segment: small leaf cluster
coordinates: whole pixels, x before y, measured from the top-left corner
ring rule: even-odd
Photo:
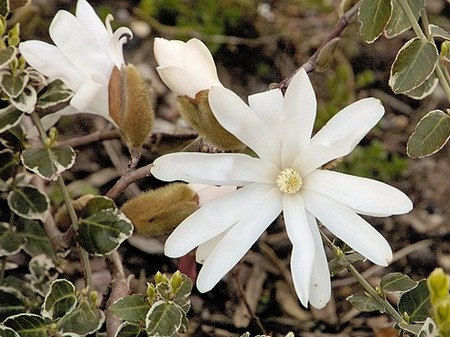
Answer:
[[[105,320],[105,314],[95,305],[96,294],[83,291],[77,292],[74,286],[70,281],[63,279],[55,279],[51,284],[38,313],[21,313],[7,317],[0,325],[0,330],[4,333],[16,337],[27,335],[31,337],[62,336],[82,336],[93,333],[99,330]]]
[[[382,0],[378,1],[362,0],[359,12],[360,30],[362,36],[368,43],[372,43],[383,34],[388,38],[393,38],[412,28],[417,36],[407,41],[399,51],[391,67],[389,84],[394,93],[403,94],[415,99],[422,99],[432,93],[440,80],[443,86],[448,86],[448,75],[447,66],[450,59],[448,55],[450,42],[450,34],[441,27],[428,23],[425,10],[425,0]],[[440,150],[447,142],[450,137],[450,116],[448,111],[434,110],[425,115],[420,121],[408,142],[407,149],[408,155],[413,158],[419,158],[433,154]],[[422,16],[423,29],[416,23]],[[437,40],[442,43],[439,51]]]
[[[450,276],[444,273],[444,271],[440,268],[436,268],[429,276],[427,279],[427,284],[430,295],[431,309],[433,317],[441,336],[446,337],[450,336],[450,292],[449,294],[450,286]]]
[[[155,282],[152,284],[148,284],[146,295],[135,294],[121,298],[112,304],[109,310],[120,319],[124,321],[120,326],[115,337],[125,337],[131,334],[135,336],[176,336],[187,331],[188,325],[187,313],[190,308],[190,302],[189,298],[192,288],[192,281],[185,275],[177,271],[170,278],[158,272],[155,276]]]

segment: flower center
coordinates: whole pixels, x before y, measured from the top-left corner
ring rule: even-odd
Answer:
[[[286,168],[281,171],[276,180],[276,183],[279,188],[282,192],[291,194],[296,193],[299,191],[303,183],[303,181],[299,173],[293,169],[291,168]]]

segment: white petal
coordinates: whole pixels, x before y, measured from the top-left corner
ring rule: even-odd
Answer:
[[[194,153],[183,153],[179,152],[161,156],[154,161],[151,171],[154,176],[163,181],[182,180],[188,182],[201,183],[214,185],[241,186],[254,182],[274,184],[279,171],[276,167],[257,158],[253,158],[243,154],[216,154]]]
[[[373,98],[364,98],[346,107],[330,119],[324,127],[311,139],[311,143],[331,146],[335,143],[345,139],[349,142],[350,151],[355,147],[368,132],[371,129],[375,126],[382,117],[384,113],[384,108],[380,100]]]
[[[401,214],[409,212],[412,208],[412,202],[403,192],[389,185],[375,180],[347,175],[342,173],[325,170],[317,170],[306,176],[302,188],[318,192],[328,196],[351,207],[356,212],[362,214],[376,216],[389,216],[395,214]]]
[[[206,89],[214,85],[221,85],[218,78],[217,71],[213,58],[211,53],[203,42],[195,38],[188,40],[185,46],[184,55],[184,68],[192,74],[194,74],[196,78],[208,80],[209,85],[204,89]]]
[[[215,237],[199,245],[196,251],[196,262],[201,263],[199,264],[204,264],[206,260],[219,242],[223,237],[227,231],[223,233],[222,233]]]
[[[183,55],[185,46],[185,42],[177,40],[167,40],[163,38],[154,38],[154,52],[156,60],[159,66],[171,66],[179,68],[183,68]]]
[[[302,304],[306,307],[308,306],[310,283],[311,275],[314,259],[314,253],[315,251],[313,238],[307,221],[303,199],[300,193],[290,195],[286,194],[283,195],[283,213],[288,236],[293,245],[293,249],[291,255],[291,267],[294,287],[299,298]]]
[[[252,109],[245,104],[235,93],[225,88],[216,86],[211,88],[209,95],[209,103],[213,113],[221,125],[254,151],[262,159],[273,163],[278,166],[280,165],[280,153],[281,145],[274,131],[269,129]]]
[[[90,78],[87,78],[81,85],[76,92],[72,98],[70,103],[74,107],[81,112],[86,111],[86,109],[93,100],[97,99],[98,95],[102,88],[102,85]],[[106,114],[106,111],[103,112]]]
[[[52,39],[64,55],[68,59],[86,76],[96,74],[102,78],[104,77],[106,84],[113,66],[112,60],[110,59],[107,46],[100,46],[96,39],[73,15],[66,11],[59,11],[55,16],[50,26],[49,32]]]
[[[384,237],[367,222],[347,206],[319,193],[307,190],[302,190],[302,193],[306,208],[336,236],[345,242],[353,249],[361,254],[374,263],[379,265],[386,266],[392,259],[392,252],[389,244]]]
[[[109,39],[107,30],[104,25],[101,21],[92,7],[86,0],[78,0],[76,8],[76,16],[79,21],[97,40],[100,45],[106,45]]]
[[[255,94],[248,96],[249,106],[255,111],[258,116],[264,123],[268,127],[277,131],[277,133],[281,139],[282,134],[280,129],[281,125],[281,121],[283,117],[283,96],[281,90],[275,89],[264,92]]]
[[[61,79],[70,89],[75,90],[79,87],[84,80],[84,76],[80,72],[61,52],[57,47],[41,41],[28,41],[19,43],[19,50],[27,62],[34,68],[51,79]]]
[[[314,239],[315,255],[312,271],[309,294],[310,296],[309,300],[312,306],[318,309],[322,309],[329,301],[331,297],[331,285],[329,269],[327,260],[320,233],[315,218],[307,211],[306,214],[313,238]]]
[[[258,205],[263,195],[273,188],[272,186],[260,184],[251,184],[225,196],[208,203],[183,221],[172,233],[167,240],[165,244],[165,254],[170,257],[179,257],[184,255],[196,247],[222,233],[241,219],[248,211]]]
[[[303,67],[293,78],[286,91],[283,104],[283,110],[284,118],[282,127],[284,136],[283,149],[283,167],[291,167],[296,157],[309,143],[311,136],[316,115],[317,103],[315,93],[308,76]]]
[[[217,186],[204,184],[194,183],[187,184],[193,191],[197,193],[199,200],[199,206],[202,206],[222,196],[226,195],[235,191],[237,187],[235,186]]]
[[[214,249],[208,257],[199,273],[197,280],[197,287],[200,292],[205,292],[211,290],[220,280],[225,274],[233,268],[257,240],[265,230],[280,213],[282,206],[282,200],[279,189],[275,187],[263,194],[261,199],[257,203],[253,203],[247,207],[247,212],[245,216],[241,218],[237,224],[233,226],[217,244]]]
[[[203,90],[206,85],[203,83],[197,83],[195,78],[188,72],[184,69],[176,67],[170,66],[161,66],[156,68],[159,75],[168,88],[178,96],[183,96],[185,95],[189,97],[194,98],[199,91]]]

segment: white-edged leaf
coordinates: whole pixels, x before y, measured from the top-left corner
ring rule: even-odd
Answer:
[[[150,308],[148,300],[139,294],[134,294],[132,295],[123,297],[113,303],[109,309],[112,313],[120,319],[126,321],[135,322],[144,321],[147,313]]]
[[[98,196],[88,201],[82,212],[79,221],[79,228],[76,235],[77,242],[88,252],[95,255],[101,255],[108,254],[118,248],[122,242],[132,234],[133,230],[133,226],[131,222],[117,207],[112,200],[106,197]]]
[[[450,116],[442,111],[440,110],[433,110],[424,116],[419,122],[410,137],[407,144],[407,154],[413,158],[420,158],[431,155],[437,152],[448,142],[450,135]]]
[[[9,46],[0,50],[0,69],[7,65],[15,58],[16,54],[16,48],[13,46]]]
[[[392,3],[392,15],[385,29],[385,37],[392,38],[398,35],[411,28],[411,24],[398,1],[394,0]],[[421,10],[425,7],[425,0],[407,0],[408,4],[412,11],[416,20],[420,19],[420,14]]]
[[[77,303],[77,299],[75,293],[75,287],[70,281],[63,279],[57,279],[52,282],[50,286],[50,291],[46,296],[43,304],[41,312],[42,316],[49,319],[54,320],[58,319],[70,313],[75,308]]]
[[[19,163],[15,154],[12,150],[6,149],[2,149],[4,150],[0,150],[0,164],[1,162],[0,171],[0,179],[7,181],[15,173]]]
[[[436,87],[439,81],[436,75],[433,72],[427,80],[418,87],[410,91],[403,93],[406,95],[410,97],[415,99],[420,100],[426,97],[432,93]]]
[[[13,255],[17,253],[24,247],[25,243],[25,239],[10,228],[9,224],[4,222],[0,222],[0,256],[6,256]]]
[[[10,99],[11,104],[21,111],[25,112],[26,113],[32,113],[34,110],[36,105],[37,99],[37,94],[35,89],[31,86],[26,86],[22,91],[19,96]]]
[[[362,36],[366,42],[371,43],[375,41],[382,33],[391,16],[392,8],[391,0],[379,0],[375,1],[371,0],[362,0],[361,3],[358,14],[358,19],[360,23],[360,32]]]
[[[26,219],[36,220],[40,220],[44,221],[45,217],[45,212],[50,208],[50,202],[48,197],[45,193],[41,191],[36,187],[29,185],[31,186],[20,186],[16,187],[8,194],[7,201],[10,208],[13,212],[22,217]]]
[[[381,279],[380,283],[380,287],[383,291],[388,292],[405,292],[410,290],[417,286],[418,282],[413,280],[407,275],[397,272],[393,273],[390,273],[386,275]]]
[[[4,325],[12,329],[18,333],[22,337],[48,337],[47,329],[48,329],[47,325],[44,318],[38,315],[25,313],[8,317],[3,323]]]
[[[184,314],[183,310],[176,304],[161,300],[154,303],[148,313],[146,319],[146,329],[149,336],[173,336],[181,328]]]
[[[450,35],[446,30],[439,26],[432,24],[430,24],[429,27],[429,33],[433,38],[436,37],[441,38],[446,40],[450,40]]]
[[[21,155],[21,159],[23,164],[26,168],[47,180],[56,180],[59,175],[66,170],[71,168],[75,162],[76,155],[74,150],[68,146],[55,146],[57,147],[45,148],[36,148],[24,150]]]
[[[425,321],[428,316],[429,311],[431,307],[429,296],[430,296],[425,279],[422,279],[416,287],[409,291],[402,294],[398,306],[399,312],[408,314],[411,323],[420,322]]]
[[[362,312],[369,312],[378,311],[382,313],[384,312],[384,308],[382,305],[372,298],[365,295],[359,294],[354,294],[350,296],[347,299],[355,308]]]
[[[20,335],[12,329],[8,327],[1,325],[0,326],[0,336],[3,337],[20,337]]]
[[[145,329],[140,326],[137,324],[132,324],[128,322],[122,322],[124,323],[120,324],[118,328],[114,337],[148,337],[148,335],[145,330]]]
[[[24,113],[12,105],[10,105],[4,109],[0,109],[0,133],[2,133],[11,128],[19,124],[24,114]]]
[[[25,300],[24,296],[16,289],[10,286],[0,286],[0,322],[7,318],[16,314],[26,311]]]
[[[29,75],[25,72],[21,72],[17,74],[6,73],[1,76],[0,86],[7,95],[11,98],[15,98],[19,96],[22,92],[27,84],[29,80]]]
[[[105,316],[102,310],[95,308],[91,308],[88,303],[89,302],[83,300],[78,307],[77,307],[68,314],[61,318],[57,323],[58,328],[62,330],[62,332],[67,333],[74,333],[80,335],[85,335],[93,333],[97,331],[101,327],[105,320]]]
[[[56,80],[50,83],[49,83],[47,87],[39,93],[39,95],[36,107],[38,109],[44,110],[46,109],[53,108],[62,104],[70,100],[74,93],[60,80]]]
[[[436,337],[440,336],[440,332],[438,327],[431,317],[427,317],[420,330],[417,335],[419,337]]]
[[[389,84],[395,93],[406,93],[418,87],[428,79],[435,69],[438,58],[438,53],[435,45],[428,41],[424,41],[419,38],[414,38],[406,43],[399,51],[391,68]]]
[[[52,244],[42,225],[38,221],[23,219],[21,219],[16,223],[17,233],[24,238],[26,242],[23,248],[26,253],[32,257],[34,257],[43,254],[49,257],[53,257],[55,254]]]

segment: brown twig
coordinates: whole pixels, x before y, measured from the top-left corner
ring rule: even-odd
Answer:
[[[278,88],[282,90],[285,90],[294,76],[299,70],[303,68],[307,72],[311,72],[315,69],[317,60],[322,49],[325,46],[333,39],[340,36],[348,25],[356,15],[360,6],[360,2],[358,2],[340,17],[338,21],[333,29],[324,40],[317,50],[314,53],[304,64],[288,77],[277,84],[271,86],[271,88]]]
[[[121,192],[131,184],[136,181],[143,178],[152,175],[150,170],[153,164],[149,164],[145,166],[138,169],[125,172],[112,188],[106,193],[106,197],[108,197],[112,199],[116,199]]]

